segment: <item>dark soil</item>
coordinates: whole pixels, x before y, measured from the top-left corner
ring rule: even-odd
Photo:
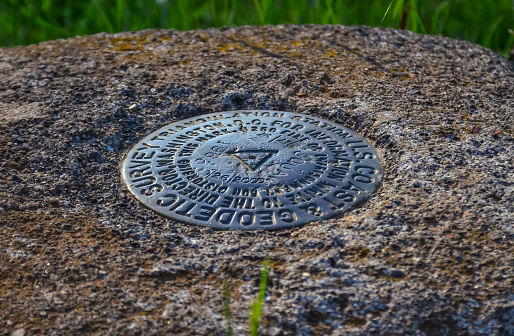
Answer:
[[[222,291],[224,279],[230,282],[234,335],[248,335],[250,305],[257,295],[262,260],[268,256],[273,262],[262,318],[262,335],[514,335],[514,140],[514,66],[494,52],[467,42],[388,29],[334,26],[270,26],[183,32],[154,30],[109,35],[103,34],[47,42],[31,46],[0,49],[0,329],[7,335],[74,335],[78,334],[171,335],[225,335]],[[385,172],[381,188],[362,206],[338,218],[278,232],[215,231],[162,218],[139,204],[124,187],[119,169],[126,152],[143,136],[173,121],[206,113],[237,109],[268,109],[310,114],[347,126],[369,139],[382,155]]]

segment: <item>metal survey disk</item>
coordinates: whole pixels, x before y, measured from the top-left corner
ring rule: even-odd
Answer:
[[[377,152],[367,140],[343,126],[313,116],[277,111],[249,110],[214,113],[179,121],[165,126],[147,136],[131,149],[123,165],[122,175],[130,190],[138,200],[151,209],[167,217],[189,223],[220,229],[235,229],[246,230],[265,229],[269,230],[298,226],[328,218],[345,211],[369,197],[378,185],[382,176],[382,169]]]

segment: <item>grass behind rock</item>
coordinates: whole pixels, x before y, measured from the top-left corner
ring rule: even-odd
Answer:
[[[391,1],[362,0],[142,0],[0,0],[0,44],[5,46],[36,43],[45,40],[96,33],[104,31],[110,33],[151,28],[170,28],[184,30],[225,26],[255,25],[289,23],[301,24],[305,23],[359,25],[379,26]],[[383,22],[383,26],[410,30],[421,33],[440,34],[451,37],[469,40],[507,55],[513,45],[514,36],[507,31],[514,28],[514,18],[511,0],[394,0],[390,10]]]

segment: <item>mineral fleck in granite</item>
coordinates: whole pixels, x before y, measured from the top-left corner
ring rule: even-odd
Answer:
[[[24,47],[0,48],[0,331],[17,335],[226,335],[226,323],[223,305],[223,282],[229,283],[234,335],[248,335],[250,307],[258,292],[262,260],[269,258],[272,262],[261,322],[261,335],[514,335],[513,256],[514,168],[514,65],[488,49],[463,41],[396,30],[363,27],[286,25],[190,31],[152,30],[112,35],[102,34],[47,42]],[[215,230],[167,218],[144,206],[132,195],[120,172],[130,150],[148,135],[169,124],[214,113],[240,110],[284,111],[326,120],[356,132],[379,152],[383,173],[380,186],[366,201],[335,217],[277,231]],[[263,160],[238,154],[251,169]]]

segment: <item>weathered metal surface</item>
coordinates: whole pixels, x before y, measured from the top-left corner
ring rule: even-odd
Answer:
[[[358,134],[340,125],[310,116],[286,112],[253,110],[215,113],[180,121],[163,127],[144,138],[129,152],[123,166],[123,177],[134,196],[145,205],[163,215],[181,221],[219,229],[238,229],[242,230],[275,229],[297,226],[328,218],[345,211],[367,198],[379,184],[383,172],[377,153],[370,143]]]

